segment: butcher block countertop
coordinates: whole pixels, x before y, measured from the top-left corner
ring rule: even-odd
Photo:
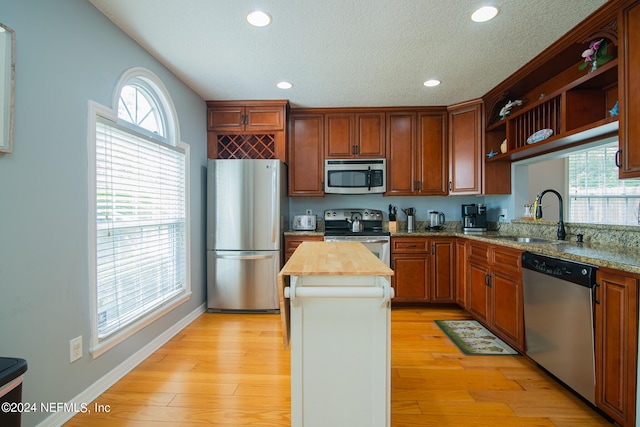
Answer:
[[[390,276],[395,273],[362,244],[355,242],[315,242],[309,241],[301,244],[296,250],[280,272],[279,276],[304,275],[377,276]]]

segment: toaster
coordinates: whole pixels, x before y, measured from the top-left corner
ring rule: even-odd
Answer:
[[[303,230],[312,231],[316,229],[316,215],[295,215],[293,219],[293,226],[292,226],[294,230]]]

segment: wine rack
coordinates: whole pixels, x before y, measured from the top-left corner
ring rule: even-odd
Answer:
[[[271,134],[239,134],[235,135],[217,135],[217,159],[273,159],[277,158],[276,153],[276,140],[275,135]]]

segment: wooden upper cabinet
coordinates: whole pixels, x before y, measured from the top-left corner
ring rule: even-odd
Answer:
[[[620,42],[619,55],[619,109],[620,113],[619,120],[619,161],[620,167],[619,178],[636,178],[640,177],[640,53],[640,1],[636,0],[625,4],[620,12],[619,19]]]
[[[483,132],[482,125],[482,100],[474,100],[449,107],[449,194],[466,195],[476,195],[482,193],[482,167],[484,163],[484,155],[482,147],[482,136]]]
[[[325,114],[325,158],[385,158],[385,112],[361,112],[338,111]]]
[[[385,158],[385,113],[381,112],[373,112],[369,113],[355,113],[355,132],[356,157],[381,158]]]
[[[418,185],[417,195],[447,195],[447,152],[446,125],[447,115],[445,111],[439,112],[420,112],[418,115],[418,123],[416,161],[415,168]]]
[[[324,124],[324,116],[320,114],[291,114],[289,121],[289,135],[288,152],[289,166],[288,175],[290,196],[324,196],[323,180],[324,172],[323,158]]]
[[[354,156],[354,118],[353,114],[347,113],[333,113],[325,115],[325,157],[330,158],[348,158]]]
[[[208,158],[217,159],[279,159],[287,163],[286,136],[286,127],[288,108],[288,100],[275,100],[273,101],[207,101],[207,152]]]
[[[280,131],[284,130],[286,119],[286,111],[287,101],[207,101],[208,113],[208,129],[215,131],[248,132],[275,131]]]
[[[387,114],[387,195],[447,195],[447,160],[446,137],[446,112],[443,108],[441,111],[395,111]]]
[[[405,112],[393,112],[387,114],[387,190],[386,195],[412,195],[416,187],[414,157],[416,141],[416,114],[412,111]]]

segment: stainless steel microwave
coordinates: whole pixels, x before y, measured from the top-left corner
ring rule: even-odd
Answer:
[[[384,193],[386,190],[386,159],[325,159],[324,188],[325,193],[334,194],[363,194]]]

